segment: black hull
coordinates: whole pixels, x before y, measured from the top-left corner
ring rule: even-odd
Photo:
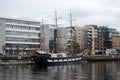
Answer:
[[[54,58],[43,56],[34,56],[32,57],[34,62],[36,63],[34,64],[40,65],[44,65],[57,64],[64,64],[69,63],[80,62],[82,58],[81,57],[81,56],[67,57]]]

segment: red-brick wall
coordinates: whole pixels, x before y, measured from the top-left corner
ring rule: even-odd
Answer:
[[[115,49],[120,49],[120,36],[113,36],[111,40],[112,40],[112,48]]]

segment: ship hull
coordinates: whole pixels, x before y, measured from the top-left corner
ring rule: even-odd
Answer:
[[[67,63],[76,62],[80,62],[82,58],[81,57],[81,56],[65,57],[61,57],[57,58],[59,57],[55,58],[54,56],[54,58],[43,56],[34,56],[32,57],[34,62],[36,63],[34,64],[41,65],[56,64],[60,64]]]

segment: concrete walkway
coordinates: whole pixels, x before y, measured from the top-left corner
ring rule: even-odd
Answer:
[[[1,61],[0,66],[9,65],[30,65],[35,63],[30,61],[23,62],[25,61],[14,61],[12,62],[2,62]]]

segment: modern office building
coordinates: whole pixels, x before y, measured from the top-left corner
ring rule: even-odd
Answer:
[[[77,37],[76,39],[76,33],[75,26],[71,26],[73,27],[66,27],[67,29],[68,41],[67,39],[68,43],[68,47],[72,45],[72,43],[76,41]]]
[[[42,38],[44,38],[40,40],[42,41],[41,44],[42,44],[41,48],[43,49],[44,47],[44,50],[50,52],[54,52],[55,46],[55,34],[57,36],[56,39],[56,44],[57,52],[66,51],[67,48],[71,45],[72,41],[75,41],[75,37],[76,39],[75,34],[74,28],[68,27],[57,27],[56,29],[56,26],[52,24],[45,24],[41,26],[44,26],[40,28],[42,34],[43,32]],[[57,33],[54,32],[57,31]]]
[[[20,19],[4,18],[0,18],[0,35],[1,33],[0,40],[0,53],[3,53],[7,55],[11,55],[26,54],[30,54],[31,52],[31,50],[35,50],[40,48],[40,38],[41,34],[40,29],[40,22],[36,21],[24,20]]]
[[[49,52],[54,52],[54,48],[55,44],[54,43],[55,41],[54,40],[55,34],[56,26],[52,24],[43,24],[42,26],[41,24],[41,29],[40,29],[42,34],[41,45],[41,49],[46,51]]]
[[[68,44],[68,38],[69,40],[68,35],[68,29],[65,27],[58,27],[57,31],[58,29],[58,39],[59,51],[65,51],[68,46],[67,42]]]
[[[58,40],[59,45],[59,49],[60,51],[64,51],[70,47],[71,45],[72,47],[72,43],[76,41],[76,34],[75,27],[60,27],[56,30],[58,30],[58,38],[59,42]]]

